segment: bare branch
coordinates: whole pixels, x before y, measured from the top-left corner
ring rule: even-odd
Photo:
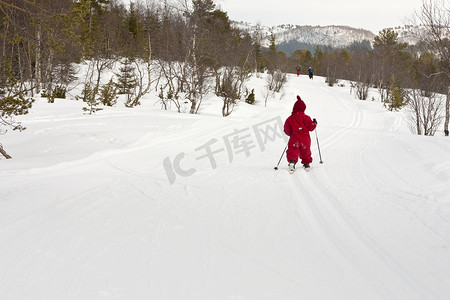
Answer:
[[[1,143],[0,145],[0,153],[7,159],[11,159],[12,157],[6,153],[7,152],[3,149],[3,145]]]

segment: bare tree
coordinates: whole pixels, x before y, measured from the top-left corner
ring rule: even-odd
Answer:
[[[186,19],[178,12],[179,7],[175,7],[169,4],[167,0],[164,0],[160,7],[161,14],[160,29],[154,32],[155,39],[154,48],[156,65],[153,72],[154,76],[155,85],[159,92],[160,102],[163,108],[168,109],[173,103],[178,112],[182,112],[183,103],[184,99],[188,99],[186,92],[186,78],[185,65],[183,59],[186,59],[189,51],[189,32]],[[190,9],[187,4],[179,4],[186,10]]]
[[[212,52],[214,59],[214,72],[216,80],[215,90],[217,95],[223,99],[222,116],[228,116],[234,109],[243,95],[244,91],[244,83],[248,80],[253,69],[253,62],[252,55],[255,51],[252,39],[248,34],[243,35],[238,31],[231,29],[228,19],[220,25],[225,25],[220,33],[215,36],[216,41],[214,43],[217,47],[213,47]]]
[[[155,62],[157,62],[159,71],[156,79],[156,86],[159,87],[159,93],[160,101],[164,109],[168,110],[168,106],[172,103],[176,106],[178,112],[181,113],[182,103],[181,105],[180,99],[184,94],[184,90],[183,77],[179,75],[182,74],[182,66],[179,62],[173,61],[166,61],[159,59]]]
[[[439,94],[433,93],[430,95],[426,95],[421,91],[417,89],[413,89],[407,93],[409,114],[408,115],[408,119],[411,131],[419,135],[433,136],[442,122],[442,113],[444,106],[443,98]]]
[[[364,50],[358,49],[354,51],[352,58],[349,63],[349,68],[352,72],[348,72],[349,76],[351,79],[351,85],[350,94],[352,94],[353,90],[356,89],[355,96],[360,100],[366,100],[368,96],[369,89],[373,82],[374,82],[374,78],[369,59],[368,50]]]
[[[149,59],[142,61],[134,61],[134,72],[136,80],[136,85],[128,100],[126,104],[127,107],[133,107],[140,104],[140,100],[144,95],[148,93],[151,87],[152,80],[151,75],[151,67],[152,65],[150,59],[151,55],[150,53]],[[150,41],[150,36],[149,39]]]
[[[191,102],[190,113],[198,113],[200,106],[204,95],[213,88],[212,79],[214,75],[214,70],[219,68],[223,63],[217,54],[217,50],[221,44],[220,38],[224,32],[227,33],[231,30],[227,14],[217,9],[213,0],[193,0],[191,6],[184,0],[182,4],[184,17],[186,15],[186,26],[182,33],[185,34],[183,38],[185,50],[185,57],[180,74],[182,77],[183,89],[185,90],[187,99]]]
[[[331,53],[326,52],[322,60],[322,65],[325,70],[326,68],[326,83],[331,87],[338,82],[337,73],[339,68],[343,66],[341,62],[339,60],[339,56],[337,50],[336,50]]]
[[[216,95],[222,98],[223,100],[222,114],[224,117],[230,115],[241,96],[240,92],[240,88],[241,82],[237,78],[239,77],[235,75],[236,68],[230,67],[226,67],[224,71],[220,73],[222,74],[219,82],[216,88],[219,91],[216,91]]]
[[[269,70],[266,82],[267,89],[274,92],[281,92],[284,86],[284,85],[287,81],[287,73],[282,71],[279,69],[275,69],[270,71]]]
[[[367,100],[368,95],[370,86],[368,82],[367,84],[367,81],[362,81],[361,78],[361,72],[359,72],[357,80],[353,82],[351,82],[351,86],[350,93],[352,93],[352,90],[355,89],[356,91],[355,96],[360,100]]]
[[[199,45],[199,40],[201,40],[201,33],[198,31],[199,27],[194,23],[188,54],[185,59],[185,67],[183,68],[184,80],[188,93],[188,98],[191,103],[190,113],[193,114],[197,113],[199,109],[204,95],[207,92],[208,88],[206,84],[209,78],[207,67],[203,62],[205,53],[201,52]]]
[[[410,20],[413,26],[421,28],[412,32],[421,41],[427,44],[428,46],[441,61],[441,71],[446,77],[445,81],[447,85],[446,94],[444,130],[444,135],[449,136],[450,104],[450,3],[446,0],[423,0],[421,11],[416,11],[411,20]]]

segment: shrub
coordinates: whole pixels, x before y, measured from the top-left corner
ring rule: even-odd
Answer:
[[[116,104],[118,96],[117,95],[117,88],[115,84],[112,79],[109,82],[101,87],[99,97],[99,101],[104,105],[108,106],[112,106]]]
[[[245,101],[247,103],[253,105],[255,102],[255,98],[254,89],[252,89],[252,90],[249,94],[247,89],[246,94],[247,95]]]

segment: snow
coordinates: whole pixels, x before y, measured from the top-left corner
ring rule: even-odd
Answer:
[[[368,30],[350,27],[348,26],[338,26],[334,25],[324,26],[295,25],[287,24],[269,27],[270,26],[265,26],[243,22],[233,22],[233,26],[241,30],[247,31],[252,35],[261,35],[262,40],[261,42],[264,47],[269,47],[271,42],[270,40],[273,34],[276,40],[276,44],[283,48],[282,45],[293,41],[315,45],[328,46],[338,48],[346,47],[356,42],[372,41],[375,36],[375,34]],[[404,31],[398,30],[399,34],[407,35]]]
[[[415,136],[409,133],[404,112],[386,112],[373,90],[369,101],[356,100],[349,92],[349,85],[328,87],[322,77],[290,76],[284,94],[270,100],[265,108],[263,99],[264,77],[253,77],[247,86],[255,89],[258,105],[243,104],[227,118],[221,117],[219,100],[209,96],[199,116],[160,110],[155,96],[142,101],[143,105],[133,109],[118,105],[87,116],[82,113],[83,102],[58,99],[53,105],[39,98],[29,114],[18,118],[28,128],[23,133],[9,132],[0,140],[12,160],[0,159],[0,299],[215,299],[448,299],[450,292],[450,141],[440,134],[434,137]],[[300,169],[290,176],[284,156],[278,170],[274,169],[286,144],[277,127],[289,115],[297,94],[307,103],[307,114],[318,119],[317,131],[312,133],[313,169],[308,173]],[[324,164],[319,163],[316,132]]]

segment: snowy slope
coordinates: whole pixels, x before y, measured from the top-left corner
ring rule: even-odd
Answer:
[[[316,45],[324,45],[339,48],[348,46],[355,42],[372,41],[375,36],[375,34],[368,30],[346,26],[339,26],[335,25],[323,26],[295,25],[287,24],[269,27],[267,26],[255,25],[243,22],[234,22],[233,25],[239,29],[248,31],[251,35],[257,35],[258,31],[262,36],[262,44],[267,47],[270,45],[270,39],[272,34],[274,34],[276,43],[277,45],[287,43],[294,41]]]
[[[337,48],[344,48],[349,46],[356,42],[372,41],[379,32],[374,33],[365,29],[339,25],[320,26],[300,25],[285,24],[272,27],[252,24],[244,22],[233,22],[233,26],[246,31],[255,36],[259,34],[262,40],[262,45],[266,47],[270,46],[270,39],[272,34],[274,34],[276,44],[282,48],[288,43],[294,41],[300,43],[304,43],[314,45],[322,45]],[[419,42],[419,37],[426,35],[424,26],[418,26],[406,25],[387,29],[392,30],[398,34],[398,41],[406,44],[414,45]]]
[[[264,108],[261,91],[265,80],[254,77],[248,85],[256,88],[258,106],[242,105],[228,118],[220,118],[220,104],[209,98],[200,116],[159,110],[152,100],[135,109],[117,107],[103,110],[92,116],[82,115],[80,102],[64,100],[51,105],[39,99],[30,114],[21,118],[28,129],[22,133],[9,133],[0,139],[12,160],[0,159],[0,300],[32,299],[256,299],[448,299],[450,292],[450,145],[449,138],[412,136],[406,128],[403,113],[386,112],[378,101],[357,101],[349,93],[349,87],[328,87],[322,79],[291,76],[282,99],[271,100]],[[277,126],[289,115],[297,93],[306,101],[308,114],[318,119],[317,132],[324,164],[319,164],[316,137],[312,132],[314,161],[310,173],[300,170],[289,176],[284,158],[278,171],[273,170],[286,144]]]

